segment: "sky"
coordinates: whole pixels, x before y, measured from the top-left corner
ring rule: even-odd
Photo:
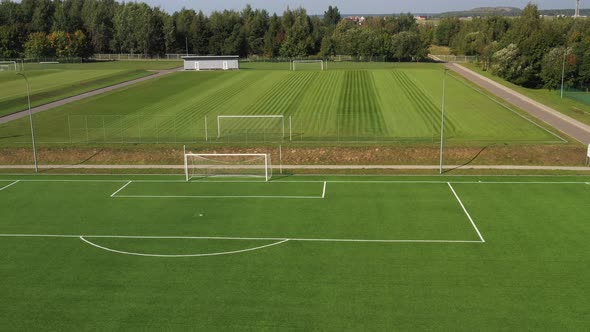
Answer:
[[[338,6],[342,14],[387,14],[404,12],[421,13],[435,13],[459,10],[466,10],[478,7],[487,7],[506,6],[523,8],[530,0],[453,0],[449,1],[435,0],[364,0],[360,1],[342,0],[338,1],[332,0],[243,0],[154,0],[141,0],[153,6],[159,6],[170,13],[185,7],[190,9],[201,10],[208,14],[214,10],[233,9],[239,10],[244,8],[246,4],[250,4],[253,8],[265,9],[272,13],[281,14],[288,6],[292,8],[303,7],[307,9],[309,14],[323,14],[329,5]],[[575,0],[533,0],[532,2],[538,4],[541,9],[570,8],[575,8]],[[590,0],[583,0],[582,5],[586,1],[590,4]]]

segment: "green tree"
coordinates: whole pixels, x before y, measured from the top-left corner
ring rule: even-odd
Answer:
[[[341,19],[341,15],[337,6],[333,7],[330,5],[327,10],[327,11],[324,12],[324,22],[326,26],[328,26],[335,27]]]
[[[44,32],[36,32],[30,34],[24,46],[25,48],[25,53],[26,57],[31,58],[37,58],[49,56],[51,55],[51,48],[48,41],[47,36]]]

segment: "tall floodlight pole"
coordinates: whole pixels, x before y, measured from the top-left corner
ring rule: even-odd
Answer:
[[[31,107],[30,91],[30,87],[28,79],[24,73],[17,73],[17,75],[21,76],[25,79],[27,88],[28,105],[29,115],[31,134],[32,138],[33,154],[34,160],[35,172],[38,173],[38,168],[37,155],[35,139],[33,120],[32,112]]]
[[[441,130],[440,151],[440,163],[439,174],[442,175],[443,173],[443,158],[444,136],[444,126],[445,120],[444,116],[445,112],[445,106],[446,84],[446,79],[448,68],[445,67],[443,75],[443,92],[442,97],[441,118]]]
[[[562,67],[562,71],[561,90],[561,98],[562,100],[564,96],[564,92],[565,74],[565,70],[567,51],[567,47],[565,47],[564,50],[563,60]]]
[[[186,34],[185,39],[186,55],[187,56],[189,56],[188,41],[188,37]]]

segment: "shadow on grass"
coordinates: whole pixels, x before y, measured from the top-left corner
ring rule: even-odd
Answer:
[[[444,171],[443,174],[446,174],[456,170],[469,165],[473,163],[489,146],[484,146],[474,157],[465,163],[457,167],[450,169]]]

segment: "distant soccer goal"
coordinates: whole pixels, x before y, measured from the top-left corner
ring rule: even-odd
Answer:
[[[270,154],[202,154],[186,153],[184,157],[186,181],[196,178],[224,176],[233,177],[258,177],[268,182],[272,176],[272,168]]]
[[[284,138],[286,134],[285,115],[218,115],[217,120],[218,138],[227,136],[246,135],[253,137],[259,136],[271,138],[272,137],[277,137]]]
[[[322,70],[322,71],[326,69],[327,63],[325,67],[325,65],[323,60],[293,60],[292,63],[292,69],[293,71],[298,70],[303,70],[318,69]]]
[[[18,71],[18,65],[16,61],[0,61],[0,71]]]

